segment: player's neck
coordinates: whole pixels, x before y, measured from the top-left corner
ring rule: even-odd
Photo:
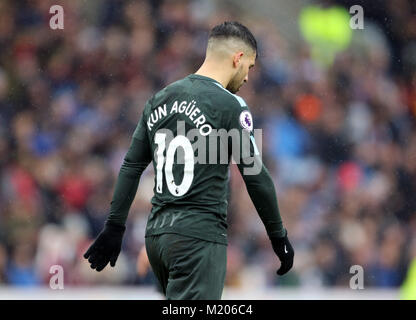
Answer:
[[[218,68],[214,68],[205,63],[194,73],[197,75],[199,75],[211,78],[217,81],[218,82],[225,88],[227,87],[230,80],[230,76],[226,74],[225,74],[223,70],[218,70]]]

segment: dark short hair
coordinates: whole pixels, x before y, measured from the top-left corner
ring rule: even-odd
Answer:
[[[255,38],[248,28],[240,23],[235,21],[227,21],[214,27],[210,32],[209,39],[214,38],[236,38],[241,40],[245,43],[255,51],[257,57],[257,43]]]

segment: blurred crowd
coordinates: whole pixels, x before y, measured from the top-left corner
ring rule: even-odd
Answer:
[[[259,44],[259,58],[239,94],[246,100],[254,117],[254,127],[264,129],[261,141],[263,158],[275,181],[280,211],[295,250],[295,266],[289,274],[278,278],[275,273],[279,263],[235,165],[231,166],[228,257],[226,287],[233,288],[287,286],[349,286],[351,265],[363,266],[365,286],[398,287],[403,281],[410,261],[416,257],[416,56],[416,18],[410,1],[394,1],[389,28],[375,18],[366,20],[365,29],[355,31],[349,47],[336,55],[332,65],[322,66],[313,59],[307,42],[295,43],[283,37],[273,21],[214,1],[171,0],[149,1],[89,0],[54,1],[46,0],[21,1],[3,0],[0,4],[0,284],[15,286],[49,285],[51,265],[63,265],[66,285],[97,285],[102,284],[153,285],[155,280],[147,264],[143,248],[145,226],[153,192],[153,174],[151,166],[143,174],[136,197],[131,208],[122,251],[115,268],[108,267],[100,273],[91,270],[82,255],[101,229],[108,214],[115,182],[132,135],[147,99],[166,85],[196,71],[203,61],[208,33],[213,26],[226,20],[239,20],[251,29]],[[49,7],[60,3],[64,9],[64,30],[51,30]],[[388,5],[388,1],[380,1],[376,9]]]

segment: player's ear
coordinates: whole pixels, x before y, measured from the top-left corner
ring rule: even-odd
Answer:
[[[244,54],[242,51],[238,51],[240,52],[236,52],[233,57],[233,66],[237,68],[241,63],[242,62],[242,58]]]

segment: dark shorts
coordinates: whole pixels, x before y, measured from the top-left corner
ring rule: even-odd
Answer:
[[[147,253],[153,271],[161,286],[163,292],[167,299],[176,300],[189,300],[193,299],[206,300],[217,300],[221,299],[224,283],[226,271],[226,257],[227,245],[216,243],[171,233],[156,235],[146,237],[145,241]]]

